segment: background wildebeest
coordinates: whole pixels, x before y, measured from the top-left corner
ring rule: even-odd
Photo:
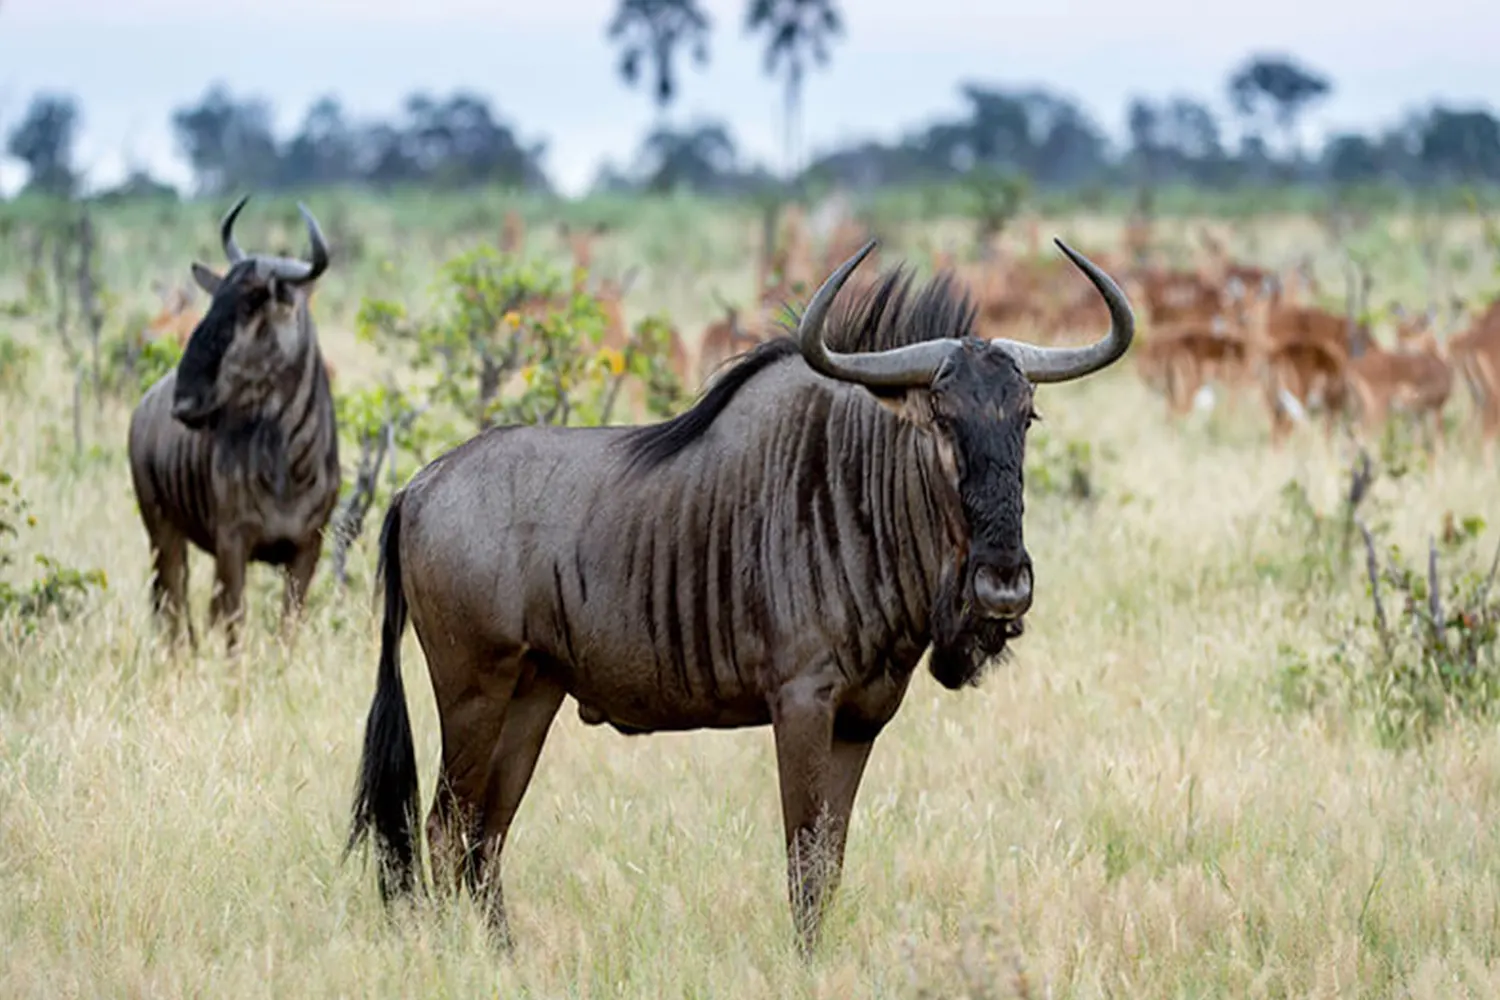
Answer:
[[[245,254],[233,238],[233,225],[249,196],[239,200],[221,221],[221,240],[231,268],[221,277],[197,262],[191,266],[195,279],[213,299],[192,334],[179,364],[149,389],[131,416],[129,454],[133,483],[153,552],[153,605],[166,617],[174,640],[186,616],[190,639],[194,636],[186,605],[188,541],[214,556],[217,571],[209,624],[224,621],[230,648],[236,645],[247,561],[265,562],[286,569],[283,620],[298,611],[320,556],[324,529],[337,498],[341,479],[333,401],[308,302],[313,286],[329,265],[329,250],[317,222],[301,204],[312,247],[311,262]]]
[[[695,407],[665,423],[633,428],[504,427],[487,431],[429,464],[393,499],[381,536],[385,610],[377,688],[369,714],[349,846],[374,831],[385,898],[414,888],[418,776],[399,666],[399,643],[409,613],[428,661],[442,728],[442,771],[428,827],[435,874],[485,889],[496,930],[507,933],[497,867],[505,837],[564,695],[573,695],[585,723],[608,722],[623,733],[772,725],[778,761],[794,917],[804,949],[815,943],[825,896],[838,880],[851,806],[874,739],[898,709],[915,666],[930,645],[930,672],[949,689],[969,684],[1020,630],[1032,597],[1032,567],[1022,539],[1022,465],[1034,383],[1064,381],[1093,373],[1123,356],[1133,336],[1133,315],[1123,294],[1102,271],[1058,242],[1104,297],[1113,323],[1107,337],[1085,348],[1051,349],[973,336],[974,308],[945,275],[915,292],[898,269],[829,318],[833,299],[873,242],[831,274],[807,308],[797,336],[764,343],[723,374]]]

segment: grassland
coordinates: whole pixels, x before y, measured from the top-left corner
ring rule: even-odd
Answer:
[[[339,859],[377,648],[370,596],[373,531],[354,555],[348,594],[320,573],[305,629],[290,649],[272,637],[279,583],[264,567],[251,572],[248,652],[233,664],[212,644],[196,659],[172,659],[154,643],[147,608],[148,557],[123,454],[129,398],[86,410],[84,456],[71,454],[71,377],[42,316],[4,321],[35,353],[24,377],[0,391],[0,467],[16,475],[38,519],[19,549],[106,571],[109,583],[72,621],[0,629],[0,996],[845,997],[882,996],[1485,996],[1500,993],[1500,750],[1493,718],[1456,719],[1424,744],[1393,751],[1341,700],[1290,708],[1281,693],[1289,653],[1316,659],[1367,606],[1357,567],[1310,585],[1296,570],[1306,556],[1280,493],[1294,479],[1326,510],[1343,487],[1344,448],[1312,432],[1273,452],[1261,412],[1247,405],[1172,426],[1127,363],[1104,377],[1039,393],[1047,434],[1093,445],[1096,502],[1030,496],[1026,529],[1039,580],[1027,635],[978,690],[949,694],[923,673],[873,756],[855,813],[844,882],[820,956],[804,967],[792,947],[769,731],[624,738],[561,713],[505,855],[516,954],[497,957],[468,898],[421,904],[388,921],[368,868]],[[499,233],[498,204],[436,199],[314,205],[336,239],[365,249],[327,279],[316,303],[324,346],[344,385],[378,377],[387,363],[352,335],[361,296],[419,297],[443,256]],[[612,207],[622,227],[600,247],[598,268],[646,262],[629,309],[665,308],[694,331],[714,312],[709,287],[744,297],[754,217],[683,203]],[[113,316],[151,307],[150,281],[184,276],[191,255],[217,264],[214,205],[189,209],[121,208],[99,218]],[[1379,486],[1395,540],[1418,548],[1446,513],[1493,513],[1496,466],[1462,435],[1433,462]],[[1427,287],[1408,218],[1388,216],[1364,234],[1379,293],[1415,297]],[[1339,262],[1311,218],[1273,217],[1247,222],[1239,245],[1271,263],[1306,250],[1336,291]],[[1478,293],[1492,275],[1474,223],[1447,218],[1442,231],[1455,291]],[[437,724],[422,658],[408,639],[405,671],[427,795],[437,761]],[[240,241],[295,249],[302,241],[284,204],[272,228],[251,205]],[[1116,222],[1101,218],[1049,219],[1045,227],[1083,246],[1113,238]],[[964,224],[937,218],[893,227],[893,257]],[[201,554],[193,561],[194,610],[202,621],[211,570]],[[0,276],[0,300],[21,295],[17,248]],[[1186,221],[1167,230],[1187,248]]]

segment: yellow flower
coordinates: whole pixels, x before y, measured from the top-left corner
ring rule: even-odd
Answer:
[[[623,353],[616,348],[606,347],[600,350],[598,355],[604,362],[612,374],[617,376],[623,373],[625,366],[625,359]]]
[[[503,320],[510,328],[514,329],[520,325],[520,316],[517,311],[513,310],[508,312],[504,315]]]
[[[527,387],[532,387],[536,374],[536,365],[529,365],[521,369],[520,373]]]

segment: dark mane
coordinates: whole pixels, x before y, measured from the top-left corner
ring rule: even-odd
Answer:
[[[825,327],[825,340],[831,349],[842,352],[879,351],[930,340],[973,336],[978,311],[971,297],[950,273],[943,272],[913,291],[912,273],[899,266],[881,274],[872,284],[859,289],[848,289],[834,304]],[[793,334],[801,313],[782,325],[786,334],[756,346],[722,372],[704,395],[687,410],[668,420],[631,429],[620,443],[627,451],[630,469],[649,469],[659,466],[700,438],[743,386],[763,370],[777,362],[801,353]]]

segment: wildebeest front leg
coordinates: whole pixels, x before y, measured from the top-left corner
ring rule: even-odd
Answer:
[[[817,944],[823,912],[839,881],[850,814],[871,745],[834,739],[837,682],[827,676],[801,677],[782,687],[773,701],[772,711],[788,860],[788,890],[799,946],[806,956]]]
[[[312,541],[299,549],[286,569],[282,608],[282,628],[284,633],[290,632],[304,610],[306,598],[322,550],[322,537],[319,533]]]
[[[187,604],[188,570],[188,550],[186,537],[171,526],[164,523],[151,524],[151,535],[153,551],[153,570],[151,582],[153,611],[159,623],[164,625],[170,643],[175,646],[180,639],[185,622],[190,646],[197,647]]]
[[[243,616],[243,592],[246,569],[247,553],[244,545],[236,536],[219,540],[215,554],[215,583],[210,606],[210,628],[223,624],[225,630],[227,650],[232,654],[239,650],[239,632]]]

